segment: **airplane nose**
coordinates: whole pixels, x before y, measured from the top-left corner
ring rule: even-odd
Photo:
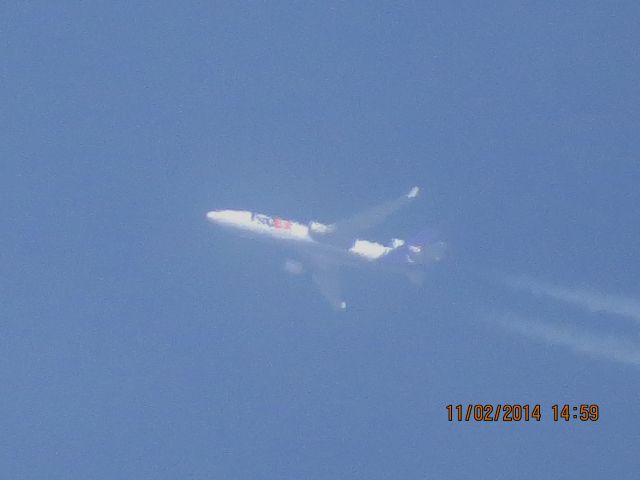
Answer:
[[[207,212],[206,216],[209,221],[216,221],[220,219],[220,212],[212,211],[208,211],[210,212]]]

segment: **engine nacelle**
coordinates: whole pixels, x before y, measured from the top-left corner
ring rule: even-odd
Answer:
[[[328,225],[313,221],[309,223],[309,229],[312,233],[319,234],[326,234],[332,232],[334,228],[333,225]]]

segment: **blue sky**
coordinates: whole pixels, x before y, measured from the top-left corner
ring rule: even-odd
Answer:
[[[561,299],[567,288],[633,304],[640,299],[637,207],[640,203],[638,8],[635,2],[564,2],[560,5],[507,2],[479,6],[475,2],[389,3],[184,2],[7,2],[2,7],[0,146],[1,223],[0,230],[0,379],[0,464],[6,478],[316,478],[636,478],[640,437],[639,367],[606,355],[577,351],[570,338],[611,339],[638,353],[638,318]],[[219,232],[204,220],[205,211],[220,208],[244,208],[303,220],[334,221],[406,191],[416,183],[425,193],[414,207],[371,235],[381,241],[435,224],[450,245],[450,259],[432,270],[423,288],[411,288],[402,278],[345,273],[345,289],[352,309],[344,315],[333,314],[310,283],[285,276],[282,252]],[[546,416],[541,423],[447,423],[445,404],[470,403],[541,403]],[[599,403],[602,417],[596,424],[556,423],[549,418],[552,403]],[[513,321],[568,332],[569,343],[503,328]],[[529,279],[518,289],[508,282],[512,275]]]

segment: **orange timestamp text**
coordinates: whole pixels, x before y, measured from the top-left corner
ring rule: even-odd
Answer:
[[[447,421],[467,422],[471,421],[480,422],[520,422],[541,421],[543,417],[543,409],[540,404],[472,404],[462,405],[446,404]],[[556,422],[562,420],[566,421],[575,420],[586,422],[599,421],[599,406],[595,404],[580,404],[576,405],[566,404],[554,404],[551,408],[551,418]]]

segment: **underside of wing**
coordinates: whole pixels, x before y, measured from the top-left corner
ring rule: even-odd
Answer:
[[[389,201],[371,208],[344,220],[337,222],[331,226],[329,237],[333,240],[338,242],[342,240],[347,241],[357,237],[363,232],[380,224],[384,221],[391,215],[410,203],[417,197],[419,191],[419,187],[413,187],[408,193],[403,195],[399,198]]]
[[[313,269],[312,276],[313,281],[327,301],[328,301],[335,310],[346,310],[346,303],[341,296],[341,291],[338,268],[325,265],[316,264]]]

